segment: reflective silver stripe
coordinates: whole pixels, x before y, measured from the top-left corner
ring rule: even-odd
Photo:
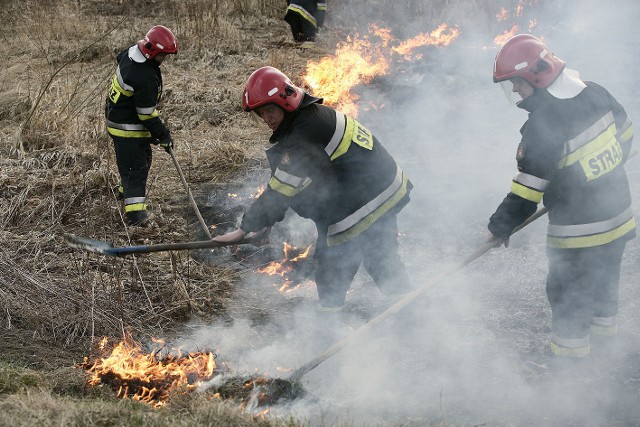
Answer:
[[[582,348],[589,347],[590,344],[589,335],[587,335],[583,338],[571,339],[565,338],[561,338],[552,333],[551,341],[556,344],[563,347],[571,349]]]
[[[144,203],[146,199],[146,197],[130,197],[132,198],[128,198],[124,199],[124,204],[127,205],[140,203]]]
[[[545,191],[550,182],[550,181],[539,178],[533,175],[528,174],[524,173],[518,173],[513,179],[513,181],[521,184],[527,187],[543,192]]]
[[[148,129],[141,124],[126,124],[116,123],[111,121],[107,121],[107,127],[124,130],[140,130],[145,131]]]
[[[305,9],[298,5],[292,4],[288,6],[288,9],[300,14],[301,15],[307,20],[311,22],[316,28],[317,26],[317,22],[315,17]]]
[[[330,236],[341,233],[355,225],[375,210],[382,205],[398,191],[402,185],[403,181],[403,171],[398,167],[395,179],[394,180],[389,187],[372,200],[342,220],[328,227],[328,236]]]
[[[629,118],[628,115],[622,127],[618,130],[617,135],[616,135],[619,141],[619,142],[623,143],[627,142],[632,138],[633,134],[633,124]]]
[[[617,316],[612,316],[610,317],[592,317],[591,322],[592,325],[607,327],[611,327],[616,326],[617,322]]]
[[[311,179],[307,177],[299,177],[288,173],[278,168],[277,168],[273,176],[278,179],[281,183],[287,184],[295,188],[298,188],[304,185],[308,181]]]
[[[131,86],[125,83],[123,79],[121,73],[119,65],[116,71],[116,74],[118,82],[122,89],[124,89],[128,91],[134,92],[134,88]]]
[[[623,124],[621,128],[618,132],[620,134],[622,134],[628,129],[632,126],[632,123],[628,116],[627,117],[624,124]]]
[[[607,130],[610,125],[614,123],[614,117],[612,112],[609,112],[583,132],[574,138],[568,141],[565,146],[565,156],[575,151],[579,148],[590,142],[603,132]]]
[[[329,143],[325,148],[325,152],[331,157],[338,147],[344,135],[346,124],[346,117],[341,113],[335,110],[336,118],[336,128],[332,137]]]
[[[151,106],[153,107],[146,107],[144,108],[136,107],[136,111],[138,114],[149,115],[153,113],[156,109],[156,106]]]
[[[625,211],[613,218],[606,220],[587,224],[567,225],[557,225],[549,224],[548,226],[547,235],[557,237],[571,237],[584,236],[607,232],[616,228],[624,224],[633,217],[633,212],[632,207],[628,207]]]

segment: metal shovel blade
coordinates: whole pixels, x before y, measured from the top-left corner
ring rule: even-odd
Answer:
[[[65,234],[64,237],[65,240],[68,245],[73,248],[102,254],[109,253],[109,250],[113,249],[113,245],[108,242],[97,240],[87,238],[70,234]]]

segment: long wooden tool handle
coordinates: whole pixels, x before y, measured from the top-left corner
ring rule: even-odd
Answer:
[[[114,247],[112,243],[69,234],[65,234],[64,238],[67,244],[73,248],[106,255],[121,256],[132,254],[179,250],[209,249],[229,246],[236,243],[226,243],[209,240],[160,244]],[[239,244],[251,244],[256,241],[253,239],[243,239]]]
[[[429,282],[421,287],[409,293],[403,298],[341,340],[312,360],[299,368],[290,376],[290,381],[298,381],[310,371],[358,338],[374,326],[384,320],[400,311],[415,300],[415,299],[429,291],[445,278],[458,271],[494,247],[503,243],[499,240],[494,240],[486,243],[463,259],[452,265]],[[512,234],[520,230],[548,212],[546,208],[541,208],[528,218],[519,226],[513,230]]]
[[[198,220],[202,229],[207,237],[211,240],[212,236],[203,218],[195,201],[187,183],[185,177],[181,168],[174,154],[173,150],[170,146],[167,151],[170,155],[177,171],[179,175],[188,197],[190,205],[191,205]]]

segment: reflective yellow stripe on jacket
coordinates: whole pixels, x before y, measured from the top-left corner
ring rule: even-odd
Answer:
[[[550,181],[542,179],[530,174],[520,173],[513,178],[511,189],[511,192],[525,199],[536,203],[540,202],[546,189]]]
[[[151,133],[147,130],[145,126],[141,124],[124,124],[116,123],[111,121],[107,121],[107,130],[109,134],[126,138],[147,138],[151,137]]]
[[[588,182],[599,178],[610,172],[622,163],[623,154],[617,137],[618,133],[616,127],[613,113],[609,112],[602,117],[586,130],[573,139],[568,141],[565,146],[566,155],[560,161],[558,167],[563,168],[579,162],[587,178]]]
[[[330,141],[325,148],[325,151],[332,161],[346,153],[353,142],[366,149],[371,150],[373,147],[373,136],[371,132],[357,121],[337,111],[336,112],[336,128]]]
[[[308,177],[299,177],[286,172],[278,168],[277,168],[274,174],[267,184],[271,189],[288,197],[293,197],[311,183],[311,179]]]
[[[559,225],[549,224],[547,232],[547,244],[549,247],[562,248],[581,248],[597,246],[609,243],[624,235],[635,228],[636,224],[632,208],[630,207],[617,216],[607,220],[584,224],[570,225]]]
[[[298,5],[292,4],[288,6],[287,11],[291,11],[291,12],[299,14],[301,17],[309,22],[316,28],[317,28],[317,21],[315,17],[305,9]]]
[[[328,227],[327,240],[328,246],[335,246],[353,238],[366,230],[373,223],[397,204],[407,193],[407,187],[408,179],[404,175],[402,170],[398,167],[395,179],[389,187],[372,200],[342,220]]]

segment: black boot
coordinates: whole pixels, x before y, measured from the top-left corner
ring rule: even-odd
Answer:
[[[151,220],[146,210],[141,210],[139,211],[135,211],[127,212],[126,215],[127,224],[130,226],[145,227],[150,227],[152,224]]]

